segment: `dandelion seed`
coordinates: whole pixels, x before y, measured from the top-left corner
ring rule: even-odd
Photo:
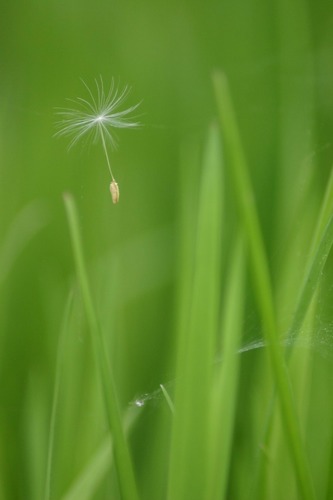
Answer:
[[[121,91],[112,78],[110,89],[105,93],[102,77],[100,80],[95,79],[96,96],[84,81],[82,81],[88,94],[87,100],[83,98],[69,99],[76,107],[72,108],[60,109],[57,113],[61,118],[57,123],[59,130],[55,135],[58,136],[70,136],[69,150],[80,140],[84,138],[92,137],[93,142],[101,141],[112,181],[110,185],[110,190],[113,203],[119,202],[119,187],[113,175],[107,145],[109,144],[113,150],[117,147],[117,138],[115,133],[115,129],[124,128],[136,128],[140,126],[139,122],[133,121],[130,115],[137,109],[140,103],[123,110],[119,109],[130,93],[130,88],[126,85]]]
[[[110,190],[112,198],[113,203],[115,204],[119,202],[119,190],[118,183],[117,183],[113,180],[110,185]]]

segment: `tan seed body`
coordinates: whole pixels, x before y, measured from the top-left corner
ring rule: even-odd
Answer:
[[[119,190],[118,183],[114,181],[112,181],[110,185],[110,190],[112,198],[113,203],[115,204],[119,202]]]

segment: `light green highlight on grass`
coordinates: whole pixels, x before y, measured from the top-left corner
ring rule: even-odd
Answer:
[[[94,498],[97,488],[110,470],[113,462],[113,444],[111,436],[106,436],[96,451],[91,457],[89,461],[79,474],[72,482],[67,491],[62,495],[61,500],[87,500]],[[127,434],[130,431],[135,422],[139,413],[131,408],[126,414],[124,418],[124,426]]]
[[[112,461],[112,443],[109,435],[101,444],[89,462],[78,477],[73,482],[68,490],[61,498],[61,500],[88,500],[92,498],[101,482],[110,469]]]
[[[163,394],[172,414],[176,413],[175,412],[175,411],[174,405],[171,398],[164,385],[162,384],[160,384],[160,387]]]
[[[241,340],[243,321],[244,281],[244,251],[242,239],[239,237],[232,250],[233,251],[225,294],[221,332],[221,348],[222,362],[216,373],[217,381],[213,391],[212,410],[211,440],[208,494],[206,498],[211,500],[218,499],[223,500],[226,496],[232,449],[233,432],[234,428],[240,363],[241,358],[238,352]]]
[[[187,279],[183,290],[178,348],[177,377],[175,392],[175,412],[170,457],[168,495],[168,500],[202,499],[207,485],[207,470],[208,462],[202,457],[207,457],[208,448],[210,401],[214,352],[217,331],[218,311],[220,300],[219,293],[220,277],[221,235],[222,185],[220,148],[217,127],[211,126],[203,162],[195,240],[192,247],[193,257],[186,255],[191,266],[187,271],[182,265],[180,280]],[[185,248],[191,248],[190,244],[185,242]]]
[[[314,493],[308,465],[302,441],[290,384],[281,347],[278,340],[272,290],[268,266],[258,217],[253,192],[234,112],[232,105],[226,78],[221,72],[214,72],[213,80],[226,156],[237,204],[249,251],[250,263],[258,307],[260,313],[270,361],[277,389],[278,397],[281,408],[281,412],[286,438],[295,469],[299,490],[304,499],[314,499]]]
[[[97,367],[99,371],[103,393],[106,413],[108,422],[114,445],[114,458],[119,481],[119,485],[123,500],[135,500],[139,499],[129,449],[125,437],[121,417],[112,368],[109,362],[102,334],[94,307],[87,274],[82,245],[76,206],[73,197],[69,194],[65,194],[64,198],[75,262],[88,324],[91,334],[96,360]]]

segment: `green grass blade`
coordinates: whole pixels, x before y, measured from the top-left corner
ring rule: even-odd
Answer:
[[[258,307],[260,313],[269,356],[273,374],[275,379],[285,433],[294,465],[299,488],[304,499],[310,499],[314,498],[313,486],[303,445],[288,375],[282,350],[278,338],[269,271],[251,184],[231,101],[227,82],[225,76],[220,72],[215,72],[213,80],[222,132],[228,161],[230,174],[249,250],[251,268]]]
[[[329,219],[333,212],[333,167],[330,176],[328,182],[323,201],[321,207],[311,247],[310,255],[315,252],[318,247],[324,231]]]
[[[333,440],[331,435],[331,449],[328,466],[327,484],[326,493],[326,500],[331,500],[333,497]]]
[[[193,259],[188,255],[189,263],[194,261],[192,279],[186,283],[181,312],[183,319],[179,334],[177,374],[177,381],[175,391],[175,410],[170,459],[168,494],[169,500],[182,500],[186,498],[202,500],[207,483],[207,465],[209,414],[209,400],[212,384],[212,370],[217,329],[220,281],[221,237],[221,199],[222,195],[221,166],[218,131],[215,125],[210,131],[202,172],[199,200],[199,207],[195,242],[192,248]],[[185,271],[186,280],[189,274]]]
[[[52,465],[54,442],[56,419],[60,387],[62,372],[62,364],[65,352],[65,342],[72,306],[73,297],[71,293],[68,299],[65,311],[61,334],[59,340],[57,354],[55,378],[53,396],[51,415],[49,436],[48,451],[46,472],[45,491],[44,496],[45,500],[49,500],[51,497],[51,483]]]
[[[321,207],[311,244],[311,248],[309,254],[309,258],[304,276],[303,282],[301,286],[291,324],[288,332],[288,336],[297,335],[301,328],[318,286],[324,267],[333,244],[333,170],[332,170]]]
[[[109,362],[104,344],[102,333],[97,318],[90,289],[83,252],[77,212],[76,206],[73,198],[69,193],[64,196],[65,205],[69,226],[75,262],[89,328],[91,333],[93,346],[95,353],[97,366],[100,372],[100,377],[102,386],[107,417],[114,445],[114,456],[119,482],[121,492],[123,500],[134,500],[139,499],[129,449],[126,441],[122,424],[120,411],[112,369]]]
[[[332,214],[317,245],[317,247],[312,255],[306,271],[299,295],[296,308],[288,334],[288,336],[297,335],[301,328],[306,315],[314,296],[327,259],[333,245],[333,216]]]
[[[333,205],[333,175],[331,174],[323,201],[311,245],[311,249],[309,253],[309,261],[304,276],[303,282],[301,286],[292,320],[287,334],[287,338],[296,337],[301,330],[309,310],[313,306],[314,300],[326,261],[333,245],[333,217],[332,213]],[[275,395],[272,395],[270,406],[267,412],[267,422],[262,440],[265,448],[268,448],[272,433],[272,430],[275,401]],[[258,476],[256,481],[257,485],[261,482],[260,476],[262,476],[264,455],[260,454],[258,464]],[[293,345],[291,345],[287,355],[289,360],[293,350]]]
[[[98,487],[109,470],[112,462],[112,441],[109,435],[101,444],[96,451],[89,462],[80,474],[71,485],[67,492],[61,497],[61,500],[88,500],[95,497],[94,495]]]
[[[231,456],[232,443],[237,396],[240,362],[241,358],[238,352],[241,340],[243,318],[244,272],[244,252],[242,240],[239,238],[235,246],[227,284],[221,333],[222,333],[222,363],[217,374],[217,382],[214,393],[211,447],[210,456],[211,462],[209,487],[207,499],[212,500],[226,498],[227,482]]]
[[[34,201],[22,209],[18,214],[12,223],[9,230],[0,247],[0,286],[3,283],[9,274],[16,260],[25,247],[29,242],[39,231],[45,227],[49,220],[49,216],[47,208],[45,204],[39,201]]]
[[[160,387],[163,394],[172,414],[176,413],[175,412],[174,405],[170,396],[168,392],[163,384],[160,384]]]
[[[107,436],[100,445],[89,461],[80,473],[74,480],[66,492],[62,495],[61,500],[88,500],[94,497],[95,492],[110,469],[112,465],[113,442],[111,437]],[[125,430],[129,433],[136,419],[140,413],[131,408],[127,413],[124,419],[125,425]]]
[[[298,226],[297,218],[299,209],[305,201],[304,198],[312,192],[308,188],[313,182],[313,175],[316,169],[316,161],[305,161],[306,158],[310,158],[315,148],[316,107],[315,74],[315,53],[313,43],[313,13],[308,2],[296,1],[292,3],[287,0],[280,0],[274,4],[276,9],[274,15],[276,34],[277,64],[279,68],[277,75],[278,109],[277,133],[279,166],[276,179],[276,188],[277,212],[274,221],[275,226],[274,231],[279,242]],[[299,78],[290,78],[293,71]]]

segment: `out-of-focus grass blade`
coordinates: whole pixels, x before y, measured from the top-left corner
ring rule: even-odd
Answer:
[[[88,500],[94,497],[95,492],[110,469],[112,465],[112,457],[113,447],[112,438],[109,436],[105,438],[87,464],[84,468],[72,483],[66,492],[62,495],[61,500]],[[131,408],[124,417],[124,425],[125,429],[128,433],[133,425],[139,413]]]
[[[333,217],[332,213],[333,207],[333,174],[331,174],[319,215],[309,254],[309,261],[304,276],[303,282],[301,286],[292,320],[287,334],[287,338],[296,337],[300,332],[309,310],[311,310],[318,287],[327,258],[333,246]],[[272,395],[270,406],[267,413],[267,423],[262,440],[266,449],[269,445],[272,433],[273,417],[273,410],[275,403],[275,395]],[[258,463],[258,470],[257,487],[261,480],[263,465],[264,455],[261,453]],[[293,344],[291,344],[287,354],[289,359],[293,350]]]
[[[60,498],[63,500],[88,500],[94,497],[97,487],[98,487],[110,468],[112,461],[112,441],[110,436],[104,440],[82,472],[74,481],[67,492]]]
[[[222,326],[221,332],[222,338],[222,346],[221,350],[222,364],[217,373],[217,382],[213,396],[213,409],[211,432],[211,449],[209,454],[211,462],[210,470],[209,493],[206,499],[213,500],[226,498],[226,492],[232,444],[239,374],[240,357],[238,350],[240,346],[243,318],[244,272],[244,259],[243,242],[239,237],[234,249],[226,290]]]
[[[315,252],[318,247],[324,231],[331,216],[333,212],[333,167],[331,172],[320,211],[317,222],[315,231],[312,242],[311,248],[310,255]]]
[[[295,310],[290,327],[288,332],[288,336],[297,335],[301,328],[316,291],[328,256],[331,250],[333,243],[333,170],[332,170],[320,211],[310,249],[309,255],[309,259],[300,290]]]
[[[213,79],[226,156],[243,227],[249,249],[250,261],[258,307],[259,309],[271,365],[276,384],[285,433],[294,465],[300,491],[304,499],[313,499],[314,495],[311,477],[303,445],[294,402],[282,350],[278,338],[272,292],[268,265],[253,193],[245,158],[230,96],[226,77],[220,72],[215,72]]]
[[[331,436],[331,447],[330,460],[328,466],[327,486],[326,493],[326,500],[331,500],[333,497],[333,440]]]
[[[51,483],[52,465],[54,442],[56,419],[58,400],[61,380],[62,370],[62,364],[64,357],[65,341],[71,312],[73,296],[71,293],[68,299],[65,311],[61,334],[58,345],[56,365],[55,379],[51,415],[49,437],[47,464],[46,471],[45,492],[44,496],[45,500],[49,500],[51,496]]]
[[[293,315],[292,322],[288,334],[288,336],[296,335],[300,330],[312,300],[314,296],[328,256],[331,250],[333,243],[333,214],[331,216],[318,243],[317,241],[317,246],[312,254],[300,291],[295,312]]]
[[[11,225],[9,230],[0,249],[0,285],[3,283],[10,272],[15,261],[28,243],[47,223],[49,219],[49,215],[46,205],[40,201],[34,201],[22,209],[18,214]]]
[[[187,272],[185,261],[180,271],[183,279],[190,280],[184,288],[184,296],[182,297],[181,328],[179,335],[177,373],[177,381],[175,391],[175,410],[170,459],[168,494],[169,500],[202,499],[207,485],[209,410],[209,405],[212,382],[212,370],[217,329],[220,282],[221,236],[221,209],[222,187],[219,136],[216,125],[211,127],[203,163],[199,200],[199,206],[195,241],[192,250],[195,256],[188,255],[189,262],[194,262],[191,275]]]
[[[292,4],[287,0],[279,0],[276,4],[276,9],[274,15],[275,22],[277,50],[276,54],[279,70],[277,74],[278,109],[277,134],[278,145],[279,169],[276,181],[277,215],[274,220],[275,227],[274,231],[279,241],[297,228],[298,222],[299,210],[312,190],[308,188],[313,180],[313,175],[316,168],[316,161],[309,161],[315,147],[314,131],[316,127],[315,54],[313,43],[313,13],[309,7],[310,3],[297,1]],[[291,73],[297,74],[298,78],[292,78]]]
[[[160,387],[163,394],[172,414],[174,414],[174,405],[170,396],[168,392],[163,384],[160,384]]]
[[[129,449],[126,441],[122,424],[118,399],[112,369],[108,359],[105,345],[93,303],[92,296],[90,289],[83,252],[77,212],[75,203],[73,198],[69,193],[64,196],[65,205],[69,226],[75,262],[88,324],[91,333],[96,359],[96,363],[99,370],[105,404],[105,408],[114,446],[114,455],[120,490],[124,500],[134,500],[139,499]]]

